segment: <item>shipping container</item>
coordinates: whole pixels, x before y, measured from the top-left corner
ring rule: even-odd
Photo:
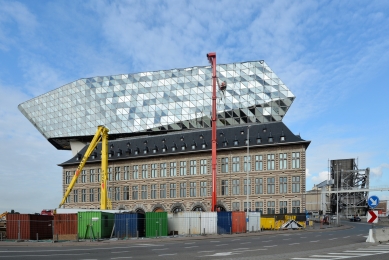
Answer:
[[[201,228],[201,234],[217,234],[217,212],[201,212],[201,224],[200,222]]]
[[[261,228],[267,230],[271,230],[275,229],[275,220],[274,216],[272,217],[268,217],[262,216],[261,219]]]
[[[246,212],[234,211],[231,213],[231,218],[232,222],[231,227],[232,225],[232,233],[246,233],[246,229],[247,225],[246,220]]]
[[[167,212],[147,212],[146,215],[146,237],[154,237],[167,236],[168,234],[168,225]]]
[[[53,239],[53,216],[35,214],[13,214],[7,213],[7,224],[6,231],[8,239],[35,240]]]
[[[230,234],[232,231],[231,212],[217,212],[217,233],[220,234]]]
[[[79,238],[84,239],[88,239],[109,238],[113,230],[114,220],[114,214],[106,212],[98,211],[90,211],[88,212],[78,212],[78,234]]]
[[[174,235],[178,234],[178,230],[176,226],[176,222],[174,218],[174,214],[173,213],[169,213],[167,214],[168,222],[168,235]]]
[[[260,212],[248,212],[248,225],[247,230],[248,228],[249,232],[255,232],[260,231],[261,227],[261,216]]]
[[[115,215],[115,224],[114,231],[115,237],[119,238],[138,237],[144,237],[145,235],[145,215],[141,213],[118,213],[116,214]]]
[[[54,239],[57,240],[75,240],[77,239],[78,229],[78,218],[77,214],[73,213],[74,214],[55,214],[54,217]]]

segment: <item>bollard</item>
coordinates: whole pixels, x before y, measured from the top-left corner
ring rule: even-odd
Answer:
[[[38,233],[36,233],[36,240],[39,241]]]
[[[204,230],[203,235],[205,235],[205,227]]]
[[[254,232],[254,226],[252,226],[252,232]]]
[[[189,236],[191,236],[191,229],[189,227]]]
[[[137,237],[138,240],[139,238],[139,230],[136,231]]]

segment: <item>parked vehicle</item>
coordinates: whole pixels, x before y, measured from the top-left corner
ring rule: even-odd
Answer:
[[[352,216],[354,217],[349,218],[350,222],[360,222],[361,220],[361,218],[357,216]]]

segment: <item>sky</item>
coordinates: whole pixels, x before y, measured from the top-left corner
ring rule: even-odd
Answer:
[[[23,213],[32,213],[57,207],[62,198],[62,169],[57,165],[71,158],[71,151],[56,150],[33,126],[20,112],[17,107],[20,103],[81,78],[208,65],[206,53],[217,52],[217,63],[228,63],[258,60],[264,60],[297,97],[283,120],[294,133],[311,142],[307,150],[307,190],[328,177],[328,160],[353,158],[357,159],[359,168],[371,168],[370,182],[372,187],[384,186],[389,188],[389,140],[388,136],[389,70],[389,1],[360,0],[340,1],[294,1],[284,0],[268,1],[209,1],[205,0],[187,1],[172,0],[166,1],[151,0],[147,1],[69,1],[65,0],[49,1],[22,1],[0,0],[0,212],[14,210]],[[389,199],[389,192],[374,192],[381,199]]]

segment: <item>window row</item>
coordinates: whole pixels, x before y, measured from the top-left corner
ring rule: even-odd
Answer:
[[[256,200],[254,210],[252,207],[252,203],[250,202],[248,203],[249,211],[253,210],[257,212],[261,212],[261,214],[279,214],[296,213],[300,213],[300,200],[293,200],[289,206],[288,208],[288,201],[279,201],[278,210],[276,210],[276,201],[268,201],[265,203],[262,201],[257,201]],[[234,211],[241,210],[246,211],[247,209],[247,202],[243,202],[241,206],[241,202],[232,202],[232,210]],[[243,206],[243,208],[240,207]]]
[[[221,158],[221,172],[224,173],[235,172],[239,172],[243,171],[246,172],[247,170],[251,171],[252,169],[251,161],[254,159],[254,171],[273,170],[296,169],[300,168],[300,152],[291,152],[291,165],[288,164],[288,153],[278,153],[278,167],[276,167],[276,154],[258,155],[248,156],[243,156],[243,168],[241,168],[241,160],[240,162],[241,157],[238,156],[229,158],[230,157],[225,157]]]
[[[301,183],[300,176],[292,176],[290,184],[287,177],[283,177],[275,178],[277,177],[259,178],[254,178],[254,191],[252,189],[252,183],[253,178],[249,178],[247,184],[247,179],[243,179],[243,183],[242,183],[240,179],[221,180],[221,196],[228,196],[230,191],[230,184],[233,191],[231,191],[232,195],[247,195],[247,187],[250,196],[254,192],[254,194],[276,194],[276,187],[279,187],[278,193],[300,193],[301,189]],[[243,184],[243,189],[243,193],[241,193],[241,184]],[[275,180],[278,179],[278,182]],[[263,182],[266,181],[266,183]]]

